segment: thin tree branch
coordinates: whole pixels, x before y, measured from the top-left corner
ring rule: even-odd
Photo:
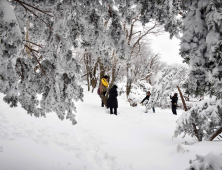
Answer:
[[[141,31],[139,31],[132,34],[133,35],[139,33],[141,34]]]
[[[53,16],[45,12],[49,12],[47,11],[43,11],[33,6],[19,0],[13,0],[15,1],[21,4],[21,5],[24,4],[32,8],[45,14],[52,17],[56,17],[54,16]]]
[[[43,22],[51,29],[52,29],[46,22],[37,15],[32,11],[21,3],[19,4],[24,7],[26,10],[30,12],[38,18]],[[16,1],[18,0],[14,0]]]
[[[42,49],[42,46],[35,43],[31,42],[27,40],[23,40],[37,46],[41,47]]]
[[[30,48],[30,51],[35,51],[33,52],[40,53],[38,51],[29,47],[25,44],[25,48],[26,46],[29,50]]]
[[[30,48],[26,45],[25,45],[31,52],[38,63],[44,75],[46,75],[45,72],[42,67],[41,64],[37,58],[33,51],[34,50]]]

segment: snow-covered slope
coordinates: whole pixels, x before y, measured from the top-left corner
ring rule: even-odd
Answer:
[[[97,94],[88,92],[85,87],[84,98],[84,102],[79,102],[76,104],[77,108],[76,119],[78,123],[73,126],[69,120],[60,121],[54,113],[47,114],[47,118],[36,118],[29,115],[19,107],[15,108],[11,108],[1,100],[0,103],[0,170],[46,170],[50,169],[57,170],[135,170],[176,170],[189,168],[189,159],[195,159],[196,155],[205,155],[212,151],[222,153],[222,141],[206,142],[197,142],[193,139],[188,137],[172,139],[173,134],[176,126],[175,122],[182,112],[182,110],[178,110],[178,116],[173,115],[170,109],[166,110],[156,109],[156,113],[149,112],[144,114],[145,109],[144,106],[130,107],[123,95],[118,97],[119,105],[118,112],[118,116],[110,115],[108,109],[101,107],[100,99]],[[184,141],[188,141],[188,145],[186,145]],[[1,93],[0,98],[4,96]]]

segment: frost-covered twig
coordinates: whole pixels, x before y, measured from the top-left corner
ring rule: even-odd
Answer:
[[[27,40],[23,40],[25,41],[32,44],[36,46],[42,47],[42,46],[35,43],[31,42]]]
[[[31,10],[28,8],[22,3],[19,3],[21,2],[17,0],[13,0],[17,2],[22,6],[28,11],[32,13],[32,14],[38,18],[44,23],[51,29],[52,29],[47,23],[36,14]]]
[[[23,4],[28,6],[36,10],[45,14],[49,16],[53,17],[55,17],[51,15],[46,12],[51,12],[49,11],[43,11],[31,5],[26,3],[19,0],[13,0],[15,1],[22,5]]]
[[[38,63],[44,75],[46,75],[45,72],[42,67],[41,64],[34,53],[36,50],[32,49],[26,45],[24,46],[27,47],[31,52]],[[33,51],[34,51],[34,52],[33,53]],[[37,52],[38,52],[38,51],[37,50]]]

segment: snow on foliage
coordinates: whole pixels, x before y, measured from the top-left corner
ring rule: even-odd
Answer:
[[[166,67],[157,73],[157,74],[154,80],[155,85],[152,87],[150,101],[149,99],[148,107],[149,109],[153,107],[158,106],[162,108],[166,108],[169,103],[169,97],[176,89],[178,85],[180,87],[182,83],[186,80],[187,76],[189,70],[186,65],[172,65]]]
[[[146,96],[147,91],[150,91],[152,87],[150,84],[143,80],[144,81],[139,81],[135,84],[132,84],[132,88],[131,92],[128,97],[128,99],[130,103],[130,104],[134,104],[135,106],[139,103],[140,103],[142,99]],[[126,95],[126,87],[125,89],[126,83],[126,79],[124,79],[125,81],[121,83],[118,83],[118,91],[119,95]]]
[[[185,170],[221,170],[222,168],[222,154],[211,152],[209,153],[208,154],[204,156],[200,155],[196,155],[196,159],[192,161],[191,159],[190,161],[191,166]]]
[[[221,32],[222,24],[222,20],[221,1],[215,0],[216,1],[202,0],[185,0],[181,1],[174,1],[173,3],[174,7],[178,7],[179,11],[182,16],[183,24],[182,28],[183,34],[181,41],[180,55],[184,58],[184,61],[190,65],[192,69],[189,75],[189,80],[186,85],[188,90],[192,94],[198,95],[202,95],[206,93],[217,96],[218,98],[222,98],[221,78],[222,76],[221,48],[222,40],[221,42],[222,36]]]
[[[177,121],[176,120],[177,125],[176,129],[174,133],[174,137],[176,137],[183,133],[186,135],[195,136],[199,138],[200,140],[204,139],[208,140],[208,139],[215,131],[218,127],[222,125],[222,107],[221,109],[222,104],[222,100],[217,100],[215,96],[212,98],[203,100],[196,103],[195,103],[191,109],[183,113]],[[198,136],[196,136],[193,125],[195,125],[197,129]]]
[[[172,7],[169,0],[159,1],[153,0],[149,1],[139,0],[124,1],[114,0],[103,1],[97,0],[79,0],[75,1],[69,0],[65,1],[39,0],[34,1],[24,0],[10,0],[12,1],[2,0],[0,3],[0,29],[1,39],[0,62],[1,66],[0,75],[1,80],[0,85],[0,92],[5,94],[4,100],[13,107],[19,102],[22,106],[29,114],[37,116],[44,116],[49,112],[55,111],[60,119],[67,118],[75,124],[73,111],[75,110],[74,100],[82,100],[83,96],[82,89],[79,82],[81,69],[75,58],[71,50],[75,48],[80,47],[96,56],[100,58],[104,66],[110,65],[109,55],[114,51],[117,56],[121,59],[128,60],[131,46],[127,45],[125,37],[126,33],[123,28],[122,24],[125,20],[129,22],[136,16],[140,16],[140,20],[144,26],[148,21],[155,20],[164,26],[165,30],[169,32],[171,36],[177,36],[179,32],[179,28],[181,24],[180,20],[176,18],[177,12]],[[41,99],[36,96],[41,95]]]

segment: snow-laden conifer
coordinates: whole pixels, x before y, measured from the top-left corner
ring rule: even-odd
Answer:
[[[180,118],[176,121],[177,125],[176,129],[174,133],[174,137],[176,137],[181,134],[184,133],[185,135],[189,135],[193,137],[195,136],[199,141],[203,141],[201,139],[210,140],[211,135],[221,126],[222,126],[222,107],[221,109],[222,102],[221,100],[217,100],[215,96],[212,98],[203,100],[199,102],[195,103],[191,109],[183,113]],[[196,128],[194,130],[194,124]]]

